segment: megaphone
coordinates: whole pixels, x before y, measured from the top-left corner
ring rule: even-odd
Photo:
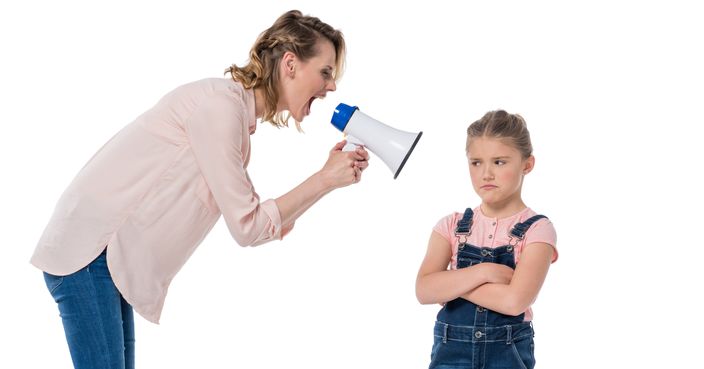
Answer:
[[[374,119],[359,111],[358,107],[340,103],[334,111],[331,122],[337,129],[346,134],[347,144],[342,151],[351,151],[361,144],[381,158],[394,174],[394,179],[396,179],[411,153],[422,135],[422,131],[418,133],[407,132],[393,128]]]

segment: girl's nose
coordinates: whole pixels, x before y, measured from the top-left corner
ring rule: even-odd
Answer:
[[[483,172],[483,179],[486,180],[493,180],[494,178],[493,172],[489,166],[486,166]]]

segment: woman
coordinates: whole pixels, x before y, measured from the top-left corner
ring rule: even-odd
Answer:
[[[317,18],[303,15],[298,11],[288,11],[259,36],[251,50],[249,64],[243,67],[232,66],[226,71],[232,78],[200,80],[177,88],[166,95],[153,107],[119,132],[88,162],[63,194],[31,260],[32,264],[44,271],[46,283],[59,308],[75,368],[134,368],[134,326],[132,308],[149,321],[158,323],[169,283],[222,214],[232,235],[240,245],[256,245],[284,237],[292,228],[296,219],[324,195],[335,189],[359,182],[362,170],[367,167],[368,154],[362,147],[352,152],[341,152],[344,141],[335,145],[322,169],[281,197],[260,202],[247,173],[250,150],[250,135],[255,132],[257,118],[283,127],[292,115],[298,125],[309,113],[314,100],[334,90],[344,63],[345,46],[342,34]]]

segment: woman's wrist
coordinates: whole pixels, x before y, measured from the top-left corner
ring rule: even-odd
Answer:
[[[336,188],[334,182],[333,178],[327,174],[324,170],[320,170],[312,175],[311,178],[312,182],[315,187],[317,193],[327,194]]]

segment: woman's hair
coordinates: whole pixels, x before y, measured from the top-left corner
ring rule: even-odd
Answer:
[[[278,127],[286,126],[291,114],[284,115],[276,111],[279,98],[278,84],[280,79],[279,63],[285,52],[292,52],[304,62],[318,54],[317,43],[319,39],[326,39],[332,42],[336,55],[336,64],[333,78],[337,80],[341,77],[343,69],[346,50],[342,33],[315,17],[305,16],[298,10],[291,10],[279,17],[272,26],[260,34],[250,51],[248,64],[240,68],[234,64],[225,70],[225,74],[230,73],[233,79],[239,82],[247,89],[262,87],[265,97],[265,101],[262,121],[268,121]]]
[[[467,132],[466,150],[468,151],[472,139],[484,137],[496,138],[517,149],[521,154],[523,159],[530,157],[532,153],[532,146],[528,129],[525,121],[519,114],[510,114],[503,110],[489,111],[480,119],[474,122],[468,127]]]

